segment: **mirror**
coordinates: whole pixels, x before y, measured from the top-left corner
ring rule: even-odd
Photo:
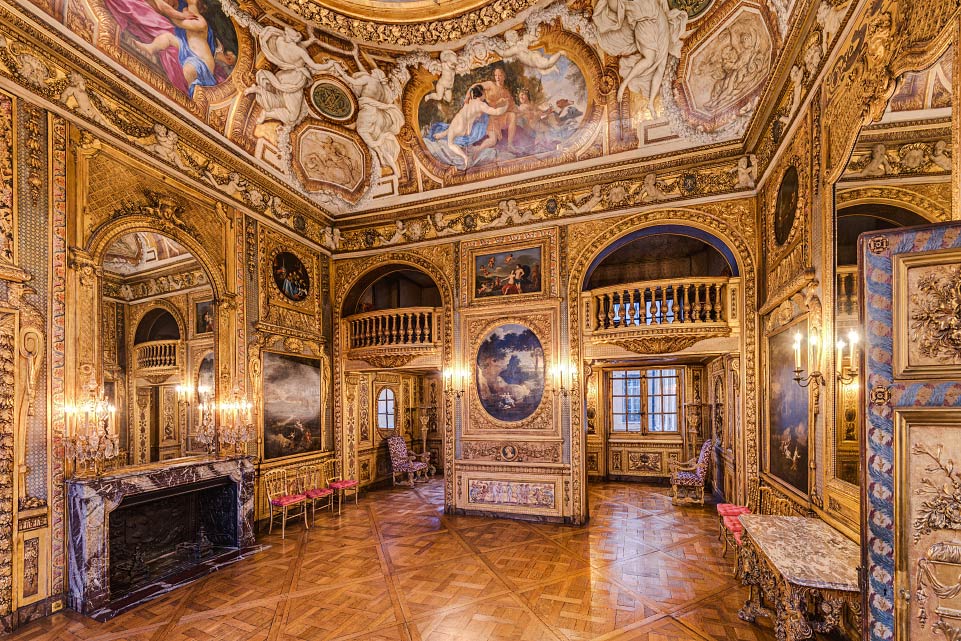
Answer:
[[[950,50],[929,68],[917,73],[908,73],[901,80],[881,120],[862,129],[847,167],[835,190],[834,246],[835,292],[834,314],[836,379],[834,434],[834,475],[836,479],[857,486],[861,478],[859,438],[861,418],[858,410],[863,401],[857,362],[861,356],[859,313],[858,268],[858,235],[894,228],[928,224],[950,218],[951,157],[951,86],[953,55]]]
[[[104,257],[101,317],[104,389],[110,403],[115,407],[119,452],[113,467],[158,462],[207,453],[203,435],[205,424],[203,406],[215,397],[215,343],[217,316],[212,291],[207,274],[195,257],[173,239],[155,232],[141,231],[123,234],[111,244]]]

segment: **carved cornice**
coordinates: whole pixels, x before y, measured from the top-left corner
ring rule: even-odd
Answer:
[[[487,0],[485,5],[454,16],[438,20],[421,21],[405,24],[397,22],[370,20],[336,11],[315,0],[283,0],[279,3],[295,14],[325,30],[352,41],[359,41],[389,47],[414,47],[455,41],[502,25],[512,20],[524,11],[537,4],[540,0],[500,0],[496,2]]]
[[[731,334],[731,328],[713,328],[675,334],[666,334],[662,331],[648,336],[600,338],[595,337],[592,341],[596,344],[610,344],[638,354],[667,354],[681,351],[690,347],[703,340],[726,337]]]

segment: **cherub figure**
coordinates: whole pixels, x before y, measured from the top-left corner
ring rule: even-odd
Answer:
[[[533,34],[527,34],[522,38],[516,30],[509,30],[503,35],[506,46],[495,48],[504,61],[516,59],[526,66],[542,71],[550,71],[560,59],[562,52],[557,52],[549,57],[529,48],[533,40]]]
[[[445,50],[440,53],[439,62],[434,63],[429,69],[432,73],[439,73],[439,77],[435,84],[433,92],[425,96],[424,101],[435,100],[450,103],[452,99],[452,90],[458,68],[457,56],[455,52],[450,50]]]

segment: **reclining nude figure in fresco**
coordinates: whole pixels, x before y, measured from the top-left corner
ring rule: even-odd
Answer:
[[[435,125],[431,134],[436,141],[446,139],[448,147],[455,155],[463,160],[465,167],[469,166],[470,160],[462,148],[482,140],[487,134],[488,116],[498,116],[506,113],[510,105],[505,104],[497,108],[492,107],[484,100],[484,87],[480,84],[475,84],[468,90],[463,107],[451,120],[450,124],[440,123]]]

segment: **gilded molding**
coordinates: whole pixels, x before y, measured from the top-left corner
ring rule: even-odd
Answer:
[[[868,186],[839,188],[836,197],[836,205],[838,209],[851,206],[868,203],[893,205],[910,210],[933,222],[946,222],[952,219],[952,188],[950,182],[938,182],[936,183]]]

